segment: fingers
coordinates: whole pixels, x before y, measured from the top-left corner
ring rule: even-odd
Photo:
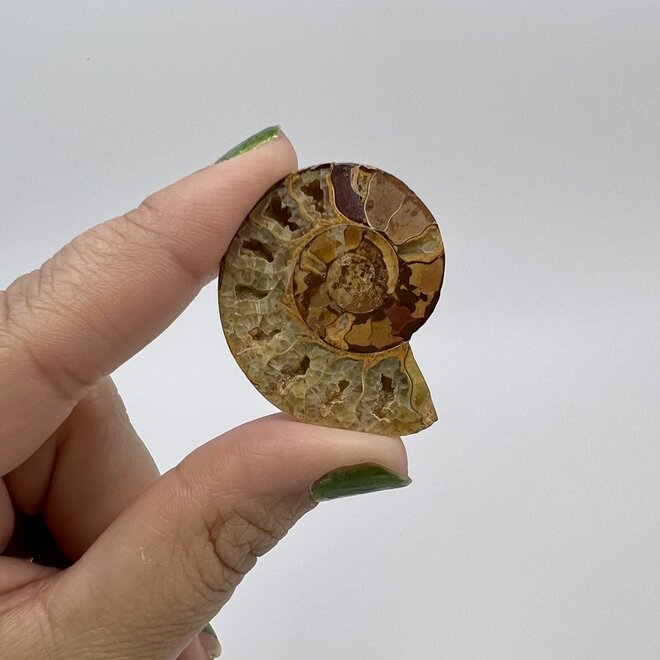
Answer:
[[[72,560],[77,559],[130,503],[159,477],[158,469],[131,424],[122,401],[111,379],[107,376],[92,388],[50,440],[24,463],[5,477],[13,501],[18,510],[30,514],[43,513],[45,521],[58,546]]]
[[[278,415],[240,427],[201,447],[171,472],[167,473],[126,510],[74,566],[57,576],[48,592],[47,625],[66,633],[60,642],[68,657],[104,658],[111,657],[174,658],[217,612],[259,557],[273,547],[300,516],[315,506],[309,495],[310,486],[322,475],[341,466],[375,462],[398,474],[406,474],[406,456],[400,439],[304,425]],[[43,621],[25,621],[26,635]]]
[[[75,239],[38,270],[16,281],[0,298],[0,362],[4,366],[0,375],[0,476],[18,465],[63,421],[75,404],[91,386],[152,340],[179,314],[205,284],[216,275],[220,259],[239,224],[266,189],[296,167],[295,152],[286,138],[281,136],[252,151],[200,171],[147,198],[137,209],[96,227]]]
[[[23,587],[31,583],[39,581],[58,573],[56,569],[39,565],[27,560],[11,557],[0,557],[0,596]],[[0,600],[0,616],[2,616],[3,610],[10,610],[12,604],[4,600]]]

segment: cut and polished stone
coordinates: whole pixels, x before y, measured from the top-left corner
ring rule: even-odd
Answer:
[[[438,301],[444,274],[444,248],[440,232],[429,210],[407,186],[391,175],[373,168],[354,164],[327,164],[292,173],[269,191],[251,211],[229,247],[221,267],[219,293],[221,320],[230,349],[247,377],[271,403],[300,421],[390,435],[406,435],[428,427],[437,419],[429,391],[413,356],[407,340],[428,318]]]

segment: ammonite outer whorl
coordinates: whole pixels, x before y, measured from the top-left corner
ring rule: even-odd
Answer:
[[[222,324],[230,349],[243,371],[260,392],[276,406],[299,421],[389,435],[412,434],[431,425],[437,418],[427,386],[414,359],[408,342],[413,332],[425,322],[438,301],[444,273],[444,248],[439,229],[428,209],[407,186],[393,176],[377,169],[355,164],[326,164],[292,173],[266,193],[249,214],[230,245],[220,271],[219,299]]]

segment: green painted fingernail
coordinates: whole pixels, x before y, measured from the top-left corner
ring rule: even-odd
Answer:
[[[281,127],[276,125],[264,129],[243,141],[219,158],[216,163],[222,162],[250,151],[280,136],[281,132]]]
[[[220,657],[222,650],[217,635],[212,627],[210,623],[203,628],[200,634],[200,642],[209,655],[210,660]]]
[[[313,483],[310,489],[310,496],[317,502],[377,491],[405,487],[413,481],[407,476],[398,475],[380,465],[369,463],[364,463],[356,465],[337,469],[323,476]]]

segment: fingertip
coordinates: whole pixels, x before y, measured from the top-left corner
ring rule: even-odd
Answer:
[[[399,475],[408,476],[408,464],[405,446],[399,437],[378,435],[314,425],[299,422],[283,414],[276,414],[249,422],[230,431],[203,446],[186,459],[188,469],[193,469],[205,483],[217,481],[219,473],[223,475],[223,487],[257,496],[279,493],[292,493],[306,491],[319,477],[341,467],[363,464],[377,464]]]
[[[220,657],[222,652],[222,648],[217,635],[211,624],[207,624],[204,629],[200,632],[198,637],[201,644],[208,656],[208,658],[214,659]]]
[[[288,173],[297,169],[298,164],[296,152],[290,139],[278,125],[264,130],[245,140],[221,157],[214,164],[226,171],[237,168],[241,168],[250,166],[254,167],[259,161],[269,164],[278,172]]]
[[[297,153],[289,137],[280,129],[280,133],[276,142],[284,157],[288,158],[288,163],[292,165],[294,170],[298,168],[298,162]]]
[[[147,197],[132,215],[139,225],[149,228],[151,237],[166,245],[166,253],[175,257],[175,261],[203,285],[216,277],[221,258],[246,216],[266,191],[289,173],[297,169],[297,157],[292,143],[283,132],[276,137],[236,156],[205,167]]]

